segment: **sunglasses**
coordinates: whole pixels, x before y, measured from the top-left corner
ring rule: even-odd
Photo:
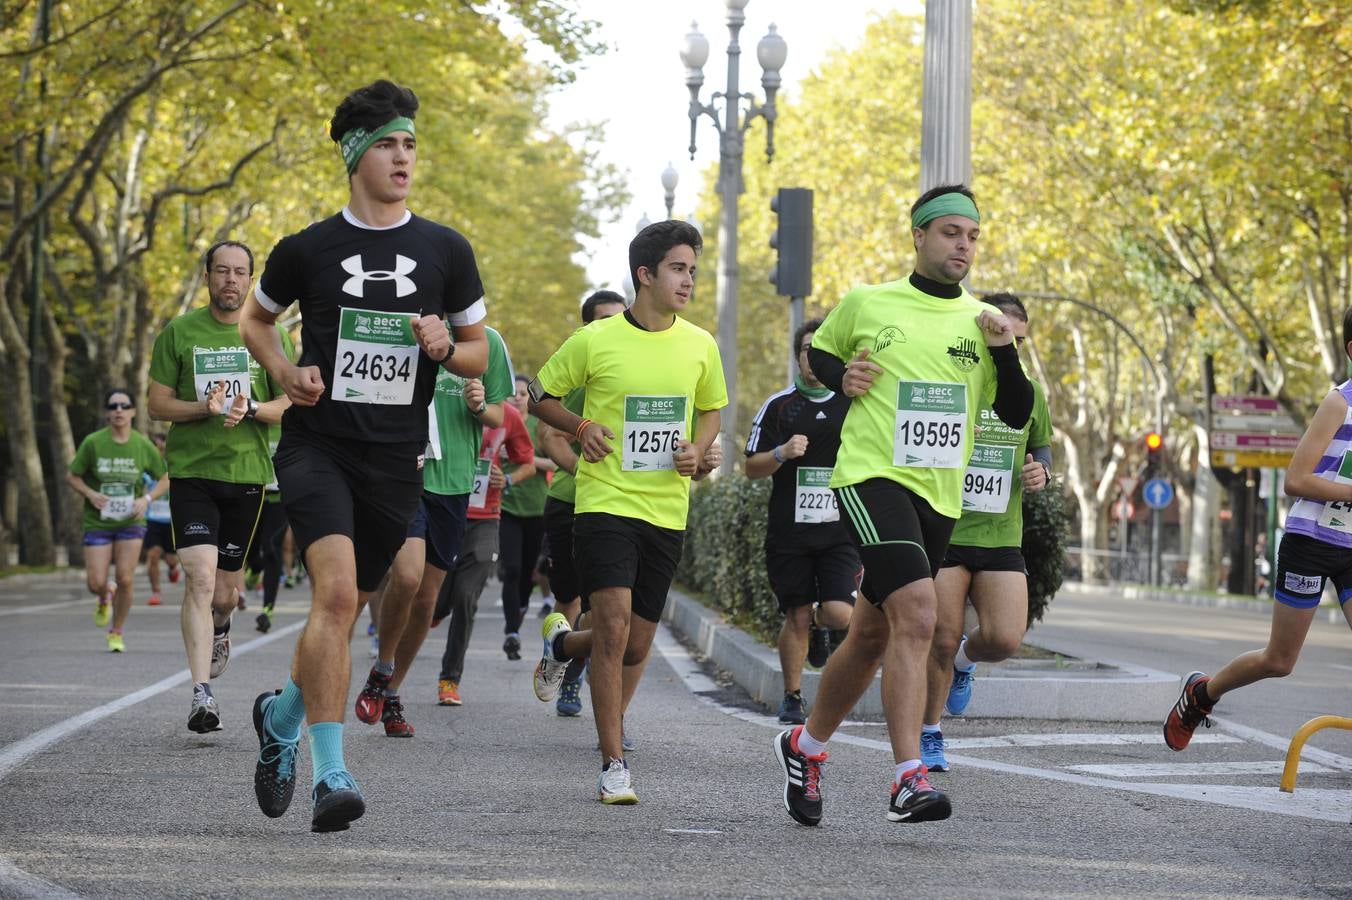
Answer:
[[[122,410],[131,410],[135,408],[133,403],[127,403],[114,402],[106,404],[106,408],[109,411]]]

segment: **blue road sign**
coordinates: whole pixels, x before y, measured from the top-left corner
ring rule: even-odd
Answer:
[[[1150,508],[1157,510],[1165,509],[1174,499],[1174,490],[1171,484],[1163,479],[1155,478],[1146,482],[1142,491],[1145,501]]]

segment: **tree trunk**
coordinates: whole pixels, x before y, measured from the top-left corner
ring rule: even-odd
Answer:
[[[70,351],[50,306],[46,304],[43,311],[44,336],[47,353],[48,378],[47,383],[51,425],[48,437],[53,479],[59,486],[55,493],[55,521],[57,525],[57,541],[65,545],[69,562],[75,565],[82,564],[83,547],[82,534],[82,503],[79,496],[64,486],[64,475],[73,459],[76,449],[65,392],[66,362]]]

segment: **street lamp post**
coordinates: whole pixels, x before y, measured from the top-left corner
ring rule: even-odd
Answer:
[[[726,0],[728,30],[730,35],[726,91],[712,93],[710,105],[699,100],[704,78],[702,70],[709,56],[709,43],[693,22],[680,55],[687,70],[686,83],[690,93],[689,115],[691,128],[690,153],[694,159],[698,119],[706,114],[713,122],[720,136],[720,158],[718,186],[722,206],[719,233],[719,267],[717,283],[717,339],[722,358],[729,403],[721,418],[725,447],[733,447],[737,432],[737,393],[736,389],[738,258],[738,201],[744,189],[742,174],[744,135],[754,119],[761,116],[766,122],[766,158],[773,159],[773,126],[776,118],[775,95],[781,84],[780,72],[787,55],[787,45],[772,23],[757,47],[757,58],[763,70],[761,83],[766,95],[764,105],[757,104],[753,94],[743,94],[739,88],[740,45],[737,38],[745,22],[744,10],[749,0]],[[723,472],[731,472],[734,454],[724,455]],[[724,100],[721,116],[717,103],[720,97]],[[741,101],[745,98],[747,106],[743,116]]]
[[[672,219],[675,197],[675,189],[678,183],[678,173],[669,161],[668,167],[661,173],[661,182],[664,189],[664,197],[668,221]]]

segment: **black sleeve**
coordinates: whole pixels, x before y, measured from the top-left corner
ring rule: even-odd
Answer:
[[[1053,460],[1050,446],[1035,448],[1031,448],[1028,452],[1033,456],[1035,461],[1040,463],[1050,472]]]
[[[467,238],[452,229],[447,229],[451,236],[448,249],[449,276],[446,281],[443,299],[446,315],[462,312],[484,297],[484,290],[473,249]]]
[[[1022,428],[1027,422],[1031,414],[1034,402],[1034,393],[1031,383],[1023,372],[1016,347],[1012,344],[988,348],[996,369],[996,393],[992,406],[998,417],[1011,428]]]
[[[304,249],[301,245],[301,234],[284,237],[278,241],[268,256],[257,285],[259,290],[276,306],[285,309],[302,296],[303,286],[300,281],[304,272],[302,261]]]
[[[775,427],[778,422],[778,396],[772,396],[761,408],[753,420],[744,454],[749,457],[756,453],[773,450],[780,442]]]
[[[809,362],[812,372],[823,385],[838,393],[843,393],[842,383],[846,368],[846,364],[837,357],[826,351],[813,346],[809,350]],[[1031,409],[1031,387],[1030,389],[1030,411]]]

